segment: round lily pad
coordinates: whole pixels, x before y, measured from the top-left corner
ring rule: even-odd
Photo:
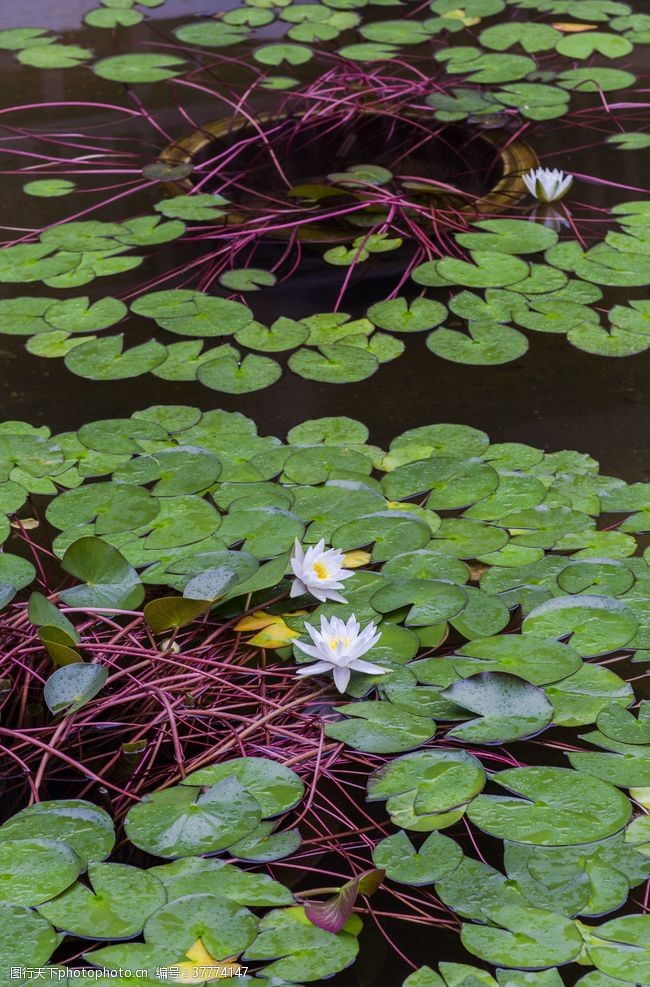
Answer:
[[[279,763],[266,758],[249,757],[233,759],[201,769],[188,775],[183,783],[189,785],[212,786],[227,778],[235,778],[245,790],[259,803],[262,814],[265,818],[276,816],[287,811],[299,802],[304,792],[304,785],[297,774]]]
[[[256,828],[262,818],[259,804],[234,778],[226,778],[201,795],[201,788],[184,786],[166,789],[148,796],[130,810],[125,821],[125,829],[130,840],[137,846],[157,856],[168,858],[184,857],[199,853],[213,853],[237,842]]]
[[[469,742],[491,744],[507,743],[535,735],[549,725],[553,715],[553,707],[542,690],[514,675],[496,671],[489,671],[470,676],[454,683],[441,693],[442,697],[479,715],[479,717],[448,731],[447,737]]]
[[[498,838],[544,846],[564,846],[590,842],[611,836],[625,826],[631,816],[631,805],[628,799],[613,786],[603,781],[570,769],[548,767],[512,768],[493,775],[495,781],[522,798],[508,796],[482,795],[473,801],[468,810],[469,819],[482,830]],[[598,813],[593,813],[592,806],[598,806]]]
[[[395,834],[380,841],[373,850],[373,861],[376,866],[385,870],[387,878],[398,883],[416,886],[428,885],[451,873],[459,864],[463,855],[460,846],[448,837],[434,831],[417,850],[405,832],[401,830]]]
[[[13,902],[17,904],[35,906],[57,896],[76,880],[83,868],[83,862],[73,849],[65,843],[52,839],[32,838],[1,840],[0,845],[0,900]]]

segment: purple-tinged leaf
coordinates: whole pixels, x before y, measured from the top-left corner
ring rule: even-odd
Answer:
[[[325,931],[332,933],[337,933],[341,931],[350,917],[356,900],[359,895],[366,897],[372,895],[382,883],[386,872],[382,869],[371,869],[359,875],[342,886],[334,896],[322,902],[307,902],[304,906],[305,914],[312,923]]]

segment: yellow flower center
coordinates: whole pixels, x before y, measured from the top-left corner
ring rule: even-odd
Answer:
[[[327,567],[324,563],[318,561],[313,563],[313,570],[318,578],[322,580],[329,578],[329,571]]]
[[[341,644],[346,648],[350,647],[351,642],[349,637],[340,638],[338,637],[330,637],[327,643],[332,651],[336,650],[337,646]]]

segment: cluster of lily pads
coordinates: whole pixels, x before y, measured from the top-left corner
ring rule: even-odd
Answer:
[[[61,42],[53,33],[35,27],[0,31],[0,47],[15,51],[21,63],[40,68],[66,68],[89,63],[100,78],[126,83],[150,83],[176,78],[191,70],[196,51],[213,60],[216,52],[254,40],[253,59],[262,69],[262,86],[282,90],[299,84],[291,75],[268,75],[268,69],[300,67],[319,53],[330,51],[347,60],[363,63],[396,60],[406,52],[430,52],[433,43],[435,57],[459,86],[449,94],[432,93],[431,102],[443,119],[460,119],[470,114],[482,116],[513,107],[531,120],[546,120],[565,114],[571,90],[591,92],[629,88],[636,78],[628,71],[592,63],[594,55],[610,61],[624,58],[650,39],[650,17],[617,0],[553,0],[540,7],[525,0],[471,0],[459,8],[454,0],[436,0],[397,19],[364,17],[369,0],[327,0],[314,4],[294,3],[289,0],[247,0],[241,6],[210,19],[189,22],[174,29],[176,47],[95,58],[93,50]],[[163,0],[107,0],[84,17],[88,27],[117,29],[132,26],[143,20],[139,7],[158,7]],[[510,8],[540,12],[549,22],[509,20],[502,15]],[[372,6],[404,6],[395,0],[373,0]],[[482,84],[504,87],[483,93]],[[461,34],[468,43],[448,45]],[[568,61],[568,65],[557,66],[557,55]],[[574,62],[590,62],[586,67],[576,67]]]
[[[310,314],[299,320],[280,317],[269,327],[255,320],[253,309],[241,302],[191,289],[159,290],[142,294],[130,305],[131,312],[183,341],[164,343],[155,337],[125,348],[124,334],[100,335],[105,329],[126,325],[127,306],[115,296],[103,296],[93,301],[86,295],[58,299],[50,295],[22,295],[0,302],[0,333],[28,336],[27,350],[47,358],[62,357],[71,373],[94,380],[113,380],[150,373],[165,380],[195,380],[216,391],[239,394],[270,386],[282,377],[282,365],[268,354],[290,351],[287,368],[306,379],[343,384],[364,379],[404,352],[403,335],[431,330],[426,344],[438,357],[466,364],[499,364],[519,358],[529,347],[522,328],[543,333],[564,333],[575,347],[600,355],[625,356],[642,352],[650,346],[650,306],[643,300],[612,306],[605,327],[594,305],[602,299],[601,287],[643,286],[650,276],[647,233],[648,203],[634,200],[614,207],[623,232],[610,231],[602,242],[586,250],[577,240],[560,240],[555,230],[523,219],[487,219],[473,224],[469,231],[453,235],[457,246],[469,252],[466,260],[450,254],[414,267],[411,278],[417,286],[435,289],[439,298],[456,289],[445,305],[435,297],[404,295],[373,304],[361,319],[339,312]],[[13,284],[42,282],[49,288],[73,288],[136,266],[144,258],[123,255],[132,246],[165,243],[182,235],[186,225],[179,220],[146,215],[121,224],[90,221],[64,224],[44,231],[38,244],[21,244],[5,249],[0,257],[0,280]],[[244,270],[224,277],[224,286],[241,293],[275,281],[266,271]],[[342,250],[349,264],[361,261],[355,247]],[[237,346],[227,342],[204,350],[205,340],[233,338]]]
[[[110,380],[150,373],[169,381],[195,381],[223,393],[239,394],[270,386],[282,377],[282,364],[270,354],[289,352],[287,368],[310,380],[346,383],[365,379],[404,351],[403,333],[432,330],[426,344],[436,356],[464,364],[500,364],[523,356],[529,343],[522,329],[565,334],[572,344],[590,353],[612,356],[636,355],[650,345],[646,302],[613,305],[606,326],[593,306],[602,299],[600,287],[642,286],[648,280],[647,203],[634,201],[614,207],[624,232],[610,231],[604,241],[588,247],[582,239],[560,239],[552,227],[569,223],[564,211],[553,218],[484,220],[451,237],[448,229],[433,251],[425,235],[427,262],[404,260],[417,286],[436,290],[436,299],[410,292],[374,304],[364,316],[308,312],[304,319],[277,318],[270,327],[256,321],[253,309],[233,299],[261,289],[273,290],[277,274],[240,261],[219,273],[219,295],[186,287],[137,292],[130,312],[151,320],[166,332],[191,338],[175,342],[153,339],[131,346],[122,335],[97,335],[123,322],[128,310],[118,297],[23,296],[0,304],[0,332],[29,336],[27,350],[43,357],[62,357],[71,372],[90,379]],[[313,4],[251,0],[227,12],[174,27],[172,42],[95,59],[93,50],[65,43],[43,28],[0,30],[0,45],[27,66],[58,69],[87,63],[103,79],[128,85],[173,81],[213,93],[220,105],[233,106],[219,86],[207,90],[201,71],[232,57],[230,47],[270,38],[252,49],[253,61],[237,60],[255,75],[251,88],[294,89],[292,109],[316,106],[342,87],[363,92],[370,106],[383,90],[385,102],[431,114],[434,123],[468,119],[474,126],[542,123],[568,113],[571,92],[592,93],[594,99],[633,85],[636,77],[623,66],[636,45],[650,41],[650,17],[616,0],[550,0],[540,8],[525,0],[472,0],[459,8],[454,0],[436,0],[397,19],[384,17],[383,6],[405,6],[384,0],[336,0]],[[155,213],[110,223],[87,218],[60,222],[1,251],[0,282],[39,285],[66,292],[136,268],[145,260],[132,249],[196,240],[224,237],[221,252],[226,258],[239,256],[226,196],[203,190],[203,178],[196,190],[156,203]],[[325,251],[325,261],[343,268],[343,288],[361,264],[418,239],[409,225],[426,226],[423,216],[399,205],[405,189],[386,168],[357,161],[346,173],[329,175],[335,188],[369,200],[369,216],[353,215],[368,229]],[[112,29],[117,39],[162,0],[107,0],[85,16],[88,27]],[[38,172],[30,163],[25,191],[36,196],[64,196],[77,191],[59,159]],[[298,66],[335,51],[341,62],[322,76],[324,85],[270,73],[276,67]],[[150,182],[187,179],[193,166],[168,167],[150,162],[138,173]],[[345,66],[377,61],[387,75],[347,78]],[[408,81],[401,67],[405,52],[413,69],[422,63],[430,75],[432,53],[438,75]],[[622,132],[610,136],[622,148],[643,146],[647,134]],[[303,207],[317,211],[323,193],[304,185]],[[467,217],[452,210],[453,228],[467,227]],[[227,336],[235,340],[206,348],[205,340]],[[245,104],[246,119],[254,126],[256,106]],[[265,224],[254,216],[258,238],[264,238]],[[251,231],[242,229],[240,239],[247,250]],[[542,19],[526,19],[532,8]],[[108,36],[99,31],[99,48]]]
[[[208,982],[232,965],[232,984],[263,978],[269,987],[323,979],[355,961],[360,912],[380,918],[382,894],[403,904],[403,885],[419,889],[415,920],[435,924],[444,906],[468,954],[497,969],[497,982],[561,987],[558,967],[575,962],[596,968],[582,979],[585,987],[649,984],[648,917],[633,894],[650,876],[650,704],[637,700],[626,669],[650,652],[650,567],[637,536],[650,531],[650,486],[601,475],[592,457],[571,451],[547,453],[521,443],[493,443],[477,428],[446,424],[410,429],[383,450],[368,443],[368,430],[358,421],[340,417],[307,421],[291,430],[287,442],[258,435],[254,422],[240,414],[158,405],[121,420],[98,421],[59,436],[12,421],[0,429],[5,475],[1,490],[7,549],[0,554],[5,610],[3,745],[8,734],[23,765],[31,742],[39,779],[59,749],[69,765],[77,731],[89,728],[93,709],[117,709],[123,689],[136,692],[114,727],[139,726],[144,695],[163,682],[176,755],[162,790],[140,796],[134,787],[119,814],[127,838],[151,863],[103,862],[113,846],[112,823],[103,811],[83,800],[38,801],[0,827],[1,965],[50,967],[53,979],[74,955],[115,978],[122,969],[160,983],[176,966],[187,982]],[[351,617],[378,628],[366,656],[378,672],[353,671],[342,705],[327,702],[327,680],[317,689],[298,674],[311,660],[299,646],[320,620]],[[214,730],[213,747],[191,750],[200,718],[229,704],[201,704],[208,680],[228,667],[231,682],[244,673],[258,676],[259,711],[234,740],[227,728]],[[314,904],[271,879],[274,866],[303,868],[314,853],[290,814],[293,810],[341,856],[347,876],[327,903]],[[296,540],[306,548],[322,541],[340,553],[347,569],[343,599],[313,600],[302,553],[291,572]],[[328,782],[360,771],[372,816],[354,817],[356,796],[337,827],[327,828]],[[494,982],[486,969],[443,962],[407,977],[407,987],[455,987],[468,981]],[[52,725],[16,729],[11,718],[13,678],[21,695],[42,689]],[[201,667],[201,640],[227,632],[234,645]],[[503,865],[476,850],[478,833],[504,844]],[[193,660],[205,677],[202,691],[188,697],[185,681]],[[25,686],[24,648],[38,657],[38,681]],[[104,614],[110,638],[94,647],[93,627]],[[385,885],[370,903],[361,874]],[[301,753],[292,752],[292,717],[300,722]],[[147,628],[149,643],[137,650],[139,624]],[[61,532],[50,542],[44,521]],[[329,765],[321,788],[323,754]],[[361,845],[354,828],[366,825]]]
[[[38,802],[9,819],[0,829],[0,871],[5,882],[1,896],[0,967],[3,984],[30,982],[30,972],[40,968],[40,977],[50,983],[71,983],[72,972],[64,965],[47,963],[69,941],[90,940],[94,948],[83,950],[83,957],[95,972],[93,982],[123,985],[143,982],[218,983],[278,987],[295,980],[315,981],[335,973],[355,960],[362,923],[357,915],[348,917],[336,935],[311,922],[289,889],[263,872],[249,870],[233,862],[240,852],[246,860],[243,837],[257,829],[261,816],[285,815],[303,795],[303,784],[295,773],[268,759],[244,758],[226,762],[211,772],[216,781],[208,782],[205,771],[185,784],[147,797],[130,811],[124,827],[132,846],[169,862],[146,867],[106,860],[117,842],[112,818],[100,807],[81,799]],[[228,849],[229,862],[213,856]],[[246,974],[254,964],[258,976]]]

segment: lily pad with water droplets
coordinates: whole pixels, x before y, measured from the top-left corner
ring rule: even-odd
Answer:
[[[585,594],[576,596],[561,596],[543,603],[527,616],[522,627],[523,633],[550,638],[567,638],[574,649],[584,657],[606,654],[623,647],[633,638],[638,626],[634,614],[620,601],[603,596]]]
[[[144,872],[139,868],[116,863],[90,863],[88,871],[88,877],[92,890],[79,881],[69,887],[53,901],[48,902],[39,908],[39,912],[55,927],[64,930],[67,934],[93,939],[112,939],[131,938],[141,932],[148,917],[164,905],[167,899],[164,886],[152,872]]]
[[[550,767],[530,767],[503,770],[493,775],[493,780],[512,792],[514,796],[480,795],[468,807],[468,816],[472,823],[485,832],[502,839],[541,846],[568,846],[600,840],[619,832],[627,823],[631,814],[631,805],[628,799],[613,786],[603,781],[570,769]],[[590,808],[595,805],[599,806],[597,815]]]
[[[467,742],[490,744],[506,743],[536,735],[548,726],[553,716],[553,708],[542,690],[512,674],[495,671],[488,671],[462,679],[454,683],[441,693],[442,697],[479,715],[477,719],[473,719],[448,731],[447,737]]]
[[[391,753],[414,749],[430,739],[435,733],[436,725],[432,719],[407,713],[386,702],[369,701],[349,704],[336,708],[337,712],[345,714],[351,718],[327,723],[325,727],[326,736],[346,744],[357,750],[372,753]]]
[[[187,776],[183,784],[212,786],[224,779],[235,778],[249,794],[258,801],[262,814],[266,818],[276,816],[294,807],[304,795],[304,785],[296,773],[275,761],[259,757],[243,757],[226,761],[194,772]]]
[[[126,833],[134,845],[156,856],[167,858],[185,857],[222,850],[235,843],[253,831],[261,821],[260,805],[235,778],[225,778],[202,795],[200,787],[178,786],[153,793],[131,808],[125,820]]]
[[[455,870],[463,856],[460,846],[454,841],[438,832],[433,832],[417,850],[405,832],[401,830],[395,834],[380,841],[373,850],[373,861],[376,866],[385,870],[387,878],[398,883],[414,886],[430,885]]]

